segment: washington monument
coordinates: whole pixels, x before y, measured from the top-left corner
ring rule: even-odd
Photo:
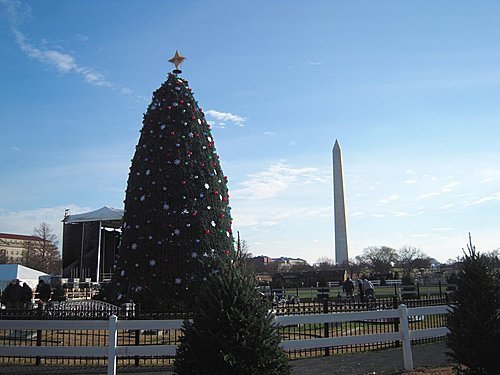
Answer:
[[[346,214],[344,192],[343,170],[341,149],[337,139],[333,148],[333,178],[334,200],[334,221],[335,243],[335,264],[341,264],[348,261],[348,252],[347,233]]]

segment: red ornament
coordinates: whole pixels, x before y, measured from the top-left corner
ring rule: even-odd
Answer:
[[[206,229],[205,231],[205,235],[206,233],[207,235],[210,234],[210,230],[208,229]]]
[[[186,185],[187,181],[186,180],[182,180],[181,183],[182,185]]]

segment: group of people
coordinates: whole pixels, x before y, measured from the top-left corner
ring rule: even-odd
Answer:
[[[2,294],[1,301],[8,309],[15,309],[28,308],[31,304],[33,292],[30,286],[25,282],[21,284],[20,279],[14,279],[9,283],[5,289]]]
[[[375,294],[374,287],[373,283],[365,278],[366,279],[358,279],[357,283],[360,301],[370,300],[375,299]],[[354,292],[356,287],[354,281],[348,277],[343,284],[343,290],[346,296],[346,299],[350,300],[354,300]]]
[[[32,307],[33,295],[33,289],[25,282],[21,283],[20,279],[13,279],[7,286],[3,292],[1,298],[1,303],[8,309],[24,309]],[[48,302],[51,296],[51,288],[49,284],[44,282],[44,280],[40,280],[36,288],[35,293],[37,294],[40,303]]]

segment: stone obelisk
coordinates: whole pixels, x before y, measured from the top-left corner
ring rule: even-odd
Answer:
[[[341,149],[337,139],[333,148],[333,178],[334,200],[334,218],[335,252],[335,264],[341,264],[348,261],[347,225],[346,218],[346,213],[344,191],[343,170]]]

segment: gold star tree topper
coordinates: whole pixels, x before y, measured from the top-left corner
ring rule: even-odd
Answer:
[[[176,50],[174,57],[173,57],[167,61],[174,64],[176,69],[178,69],[179,66],[186,58],[180,55],[178,51]]]

